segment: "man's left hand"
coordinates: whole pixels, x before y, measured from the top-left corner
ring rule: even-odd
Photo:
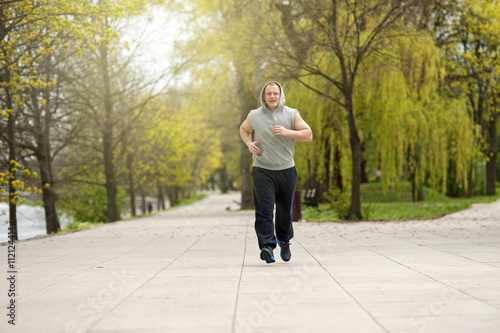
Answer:
[[[272,127],[272,132],[274,135],[287,136],[288,136],[289,132],[289,130],[279,125],[277,125]]]

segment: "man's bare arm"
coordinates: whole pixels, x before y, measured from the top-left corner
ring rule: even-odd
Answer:
[[[307,123],[303,119],[297,111],[295,126],[295,130],[289,130],[279,125],[272,127],[272,131],[274,135],[287,136],[294,139],[298,141],[307,142],[311,142],[313,138],[312,131]]]
[[[250,123],[250,116],[249,114],[245,121],[241,124],[240,129],[240,136],[243,141],[247,146],[249,150],[252,154],[259,154],[260,150],[257,146],[258,142],[254,142],[253,143],[251,134],[253,130],[253,128]]]

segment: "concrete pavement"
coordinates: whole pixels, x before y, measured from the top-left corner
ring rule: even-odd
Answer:
[[[216,194],[195,204],[148,217],[104,225],[86,230],[16,243],[15,274],[8,273],[8,246],[0,246],[0,265],[4,278],[0,279],[1,332],[190,332],[238,333],[261,332],[285,333],[341,332],[500,332],[500,201],[487,205],[477,205],[471,209],[432,221],[334,223],[294,223],[295,237],[292,241],[292,260],[286,264],[279,259],[279,249],[274,252],[278,262],[269,265],[261,261],[253,226],[253,211],[227,211],[240,194]],[[15,302],[15,326],[8,323],[11,299]],[[7,296],[13,287],[16,297]]]

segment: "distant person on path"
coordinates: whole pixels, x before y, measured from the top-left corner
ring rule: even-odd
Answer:
[[[264,86],[261,93],[261,107],[250,112],[247,118],[240,127],[240,136],[253,156],[253,167],[252,171],[255,212],[255,227],[260,251],[260,258],[268,263],[275,262],[273,251],[277,243],[282,248],[280,253],[282,260],[289,261],[291,257],[290,242],[294,235],[292,223],[292,210],[293,200],[297,179],[297,173],[294,161],[294,144],[296,140],[308,142],[312,141],[313,136],[310,127],[301,117],[299,111],[285,106],[285,97],[283,89],[278,82],[272,81]],[[276,203],[276,210],[275,223],[273,223],[273,211]],[[253,142],[251,132],[255,130]]]

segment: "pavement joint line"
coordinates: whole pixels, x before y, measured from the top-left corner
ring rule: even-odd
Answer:
[[[387,236],[397,239],[401,241],[406,241],[414,244],[420,246],[433,250],[452,255],[480,264],[485,264],[491,267],[496,268],[498,269],[499,267],[492,264],[488,262],[484,262],[472,259],[456,253],[446,251],[433,246],[422,243],[420,243],[413,241],[409,239],[404,239],[395,237],[388,233],[377,231],[377,233],[380,233]],[[468,243],[479,246],[483,246],[483,244],[468,241]],[[448,239],[453,239],[449,237],[436,234],[433,233],[433,235],[441,237]]]
[[[41,288],[25,295],[19,297],[19,301],[29,296],[33,295],[54,285],[60,282],[68,279],[75,276],[90,270],[95,267],[102,264],[115,259],[121,256],[129,253],[133,251],[151,241],[152,240],[148,241],[143,244],[137,246],[126,252],[101,262],[99,264],[91,266],[74,274],[67,276]],[[61,258],[65,256],[71,254],[69,253],[68,253],[64,255],[57,258]],[[158,237],[153,239],[153,240],[158,238]],[[76,251],[71,252],[72,253]]]
[[[167,265],[161,269],[156,273],[135,289],[126,296],[113,307],[108,310],[108,311],[104,313],[89,326],[86,331],[91,331],[96,325],[100,323],[102,319],[112,312],[125,301],[139,290],[159,274],[170,267],[174,263],[184,255],[204,237],[208,234],[215,228],[212,225],[204,234],[199,236],[186,250],[179,255]],[[145,244],[142,244],[135,248],[137,248]],[[158,237],[154,238],[157,239]]]
[[[51,240],[23,242],[21,254],[26,264],[32,265],[22,277],[21,290],[31,294],[16,305],[25,314],[19,318],[18,332],[167,332],[191,333],[332,332],[440,332],[449,331],[472,332],[500,332],[500,304],[498,300],[500,264],[496,255],[500,242],[500,204],[484,206],[479,210],[443,220],[376,223],[296,223],[297,256],[291,266],[269,267],[255,256],[251,211],[227,213],[226,208],[239,193],[223,194],[215,193],[204,205],[184,211],[157,216],[148,226],[136,221],[105,227],[105,234],[87,229],[77,236],[57,235]],[[0,332],[11,332],[5,319],[0,325]],[[214,282],[208,290],[204,284],[206,275]],[[33,291],[51,283],[51,287],[32,295]],[[290,287],[294,302],[285,302]],[[103,266],[109,271],[87,268],[91,265]],[[273,279],[268,288],[262,288],[261,281],[265,282]],[[276,291],[276,298],[269,296],[268,289]],[[487,220],[481,223],[476,217],[487,216]],[[466,293],[474,294],[480,301]]]
[[[51,260],[63,258],[63,257],[68,256],[76,252],[78,250],[74,249],[70,252],[68,252],[62,255],[51,258]],[[21,269],[25,269],[25,268],[40,264],[40,262],[36,262],[29,264],[25,265],[21,265],[21,264],[18,266],[20,270]],[[7,243],[0,243],[0,246],[2,246],[6,244]],[[21,240],[19,241],[15,241],[18,242],[24,241],[26,240]]]
[[[99,265],[101,265],[105,263],[116,259],[120,257],[130,253],[141,247],[154,241],[160,237],[153,237],[153,238],[148,240],[141,244],[133,248],[128,251],[115,256],[115,257],[110,258],[100,262]],[[93,267],[95,267],[94,265]]]
[[[342,289],[348,295],[353,299],[356,303],[384,332],[390,333],[390,331],[384,326],[360,303],[342,284],[332,275],[330,271],[326,269],[316,257],[297,240],[294,241],[299,244],[318,264]]]
[[[247,241],[248,231],[250,223],[248,221],[247,223],[245,237],[243,256],[238,285],[236,293],[235,305],[234,307],[233,318],[231,328],[231,332],[234,333],[236,332],[236,319],[238,307],[239,298],[239,294],[243,272],[245,266],[245,262],[247,253]]]
[[[342,234],[340,237],[350,242],[368,250],[393,262],[401,266],[420,274],[436,282],[465,295],[482,303],[493,307],[500,310],[500,307],[494,305],[474,296],[443,281],[438,280],[427,274],[404,264],[387,256],[354,241],[346,238]]]
[[[35,294],[52,286],[62,281],[67,280],[67,279],[82,273],[91,269],[93,267],[89,267],[89,268],[83,270],[71,275],[64,278],[58,280],[48,285],[44,286],[44,287],[24,295],[18,297],[19,300],[25,299],[27,297]]]

